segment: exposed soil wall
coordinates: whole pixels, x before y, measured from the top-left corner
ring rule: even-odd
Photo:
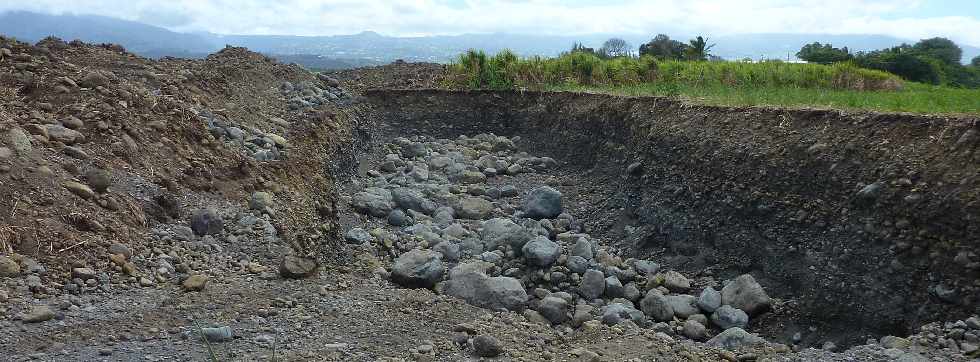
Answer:
[[[946,320],[977,312],[977,279],[980,262],[973,250],[980,244],[980,143],[978,119],[882,114],[843,114],[837,111],[695,106],[663,98],[626,98],[593,94],[376,90],[364,93],[381,123],[360,130],[363,135],[373,132],[400,132],[445,137],[486,132],[522,137],[522,148],[558,159],[569,170],[580,174],[583,186],[578,197],[593,200],[594,208],[580,211],[594,233],[636,257],[653,257],[681,270],[720,277],[752,272],[780,302],[765,323],[769,336],[787,338],[799,330],[816,339],[834,336],[843,343],[860,342],[869,335],[901,334],[926,321]],[[626,166],[640,161],[642,172],[628,174]]]

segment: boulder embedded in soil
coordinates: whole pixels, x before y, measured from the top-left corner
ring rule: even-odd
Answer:
[[[445,272],[445,268],[442,262],[442,255],[437,252],[429,250],[413,250],[399,256],[396,260],[392,268],[391,277],[392,281],[403,286],[414,288],[431,288],[442,279]]]
[[[524,210],[527,217],[538,220],[543,219],[551,219],[557,217],[562,211],[562,194],[553,188],[546,186],[542,186],[531,191],[526,198],[524,202]]]
[[[767,311],[771,305],[770,297],[766,293],[760,284],[757,283],[752,275],[745,274],[738,277],[733,281],[724,287],[721,292],[722,296],[722,304],[728,305],[742,310],[751,316]]]

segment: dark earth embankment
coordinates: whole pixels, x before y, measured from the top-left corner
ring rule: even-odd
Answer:
[[[364,92],[379,117],[380,131],[450,138],[484,132],[521,137],[521,147],[533,153],[554,157],[568,170],[581,176],[576,197],[593,202],[576,216],[586,219],[591,232],[635,257],[654,257],[675,268],[698,275],[714,275],[725,278],[751,272],[779,302],[768,315],[752,323],[773,339],[788,341],[797,331],[812,342],[832,340],[849,346],[871,336],[904,335],[925,322],[958,318],[977,312],[977,273],[980,263],[974,250],[980,240],[980,185],[977,119],[881,114],[843,114],[837,111],[696,106],[662,98],[627,98],[593,94],[376,90]],[[642,165],[631,174],[626,169],[633,163]]]

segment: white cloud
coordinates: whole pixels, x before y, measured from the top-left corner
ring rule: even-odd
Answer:
[[[781,32],[785,33],[884,34],[913,39],[934,36],[946,36],[963,43],[980,46],[980,14],[938,17],[900,17],[923,3],[919,0],[739,0],[622,0],[618,1],[500,0],[384,0],[369,1],[349,0],[171,0],[117,0],[95,1],[60,0],[0,0],[0,9],[23,9],[35,11],[97,14],[153,23],[181,31],[204,31],[239,34],[286,34],[309,35],[346,34],[370,30],[392,35],[448,34],[490,32],[561,34],[606,33],[655,33],[663,30],[706,33],[717,36],[740,33]]]

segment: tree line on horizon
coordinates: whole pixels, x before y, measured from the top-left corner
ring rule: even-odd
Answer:
[[[852,52],[846,47],[838,48],[830,44],[823,44],[816,42],[804,45],[796,55],[800,59],[807,62],[828,65],[836,63],[849,63],[862,68],[885,71],[897,75],[906,80],[928,84],[949,86],[963,88],[980,88],[980,56],[973,58],[967,66],[961,63],[962,49],[950,39],[938,37],[921,40],[914,44],[904,44],[894,47],[871,51]],[[706,37],[698,36],[685,43],[671,38],[664,34],[659,34],[648,42],[640,45],[636,54],[632,45],[620,38],[610,38],[597,50],[576,42],[568,53],[590,53],[604,59],[650,56],[659,60],[704,61],[725,61],[709,52],[716,44],[710,44]]]

